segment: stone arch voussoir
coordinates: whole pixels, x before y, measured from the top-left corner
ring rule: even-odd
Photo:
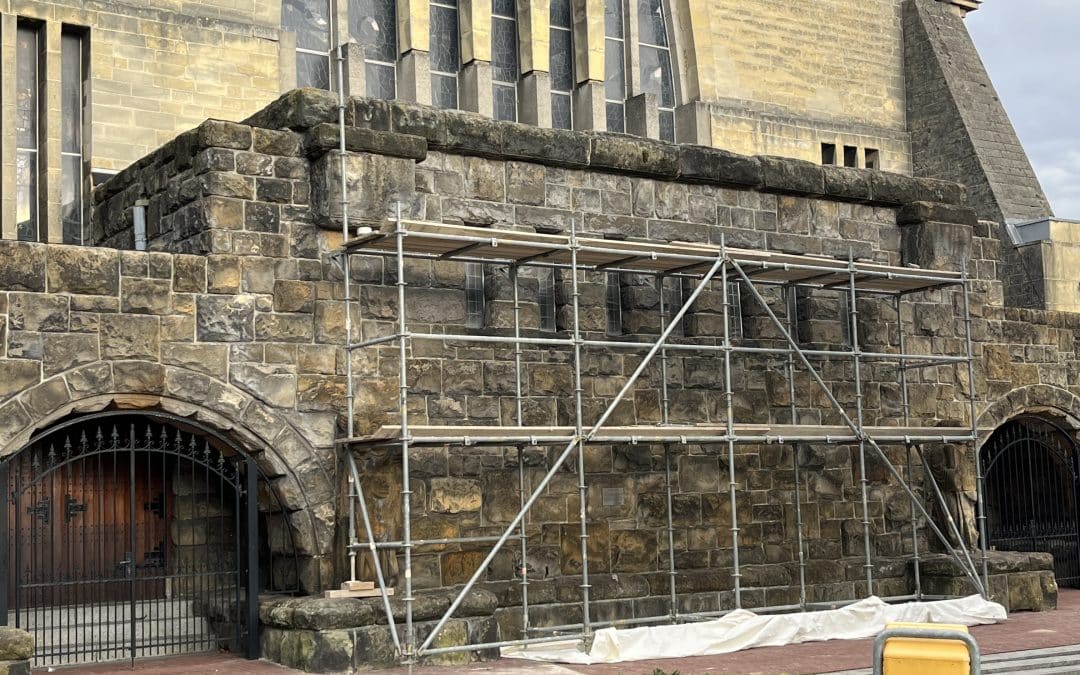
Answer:
[[[1033,384],[1014,389],[1004,396],[988,405],[978,417],[978,425],[980,442],[986,441],[993,432],[1008,421],[1022,415],[1038,415],[1052,420],[1071,430],[1080,430],[1080,397],[1062,388],[1044,384]]]

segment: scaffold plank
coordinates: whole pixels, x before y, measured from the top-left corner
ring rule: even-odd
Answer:
[[[611,267],[626,271],[659,274],[678,272],[691,275],[703,273],[723,251],[757,281],[772,283],[795,283],[823,287],[847,285],[852,277],[848,261],[823,256],[764,251],[691,242],[663,242],[606,239],[519,231],[416,221],[403,221],[405,253],[443,259],[464,258],[507,263],[541,262],[569,266],[573,244],[578,246],[578,264],[581,268],[596,270]],[[855,286],[857,290],[882,293],[902,293],[961,283],[961,274],[949,271],[894,266],[868,261],[855,261]],[[345,247],[350,253],[396,254],[395,224],[382,232],[370,233],[346,242]]]

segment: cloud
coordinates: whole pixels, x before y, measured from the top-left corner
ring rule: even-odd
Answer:
[[[1080,109],[1080,43],[1075,36],[1076,26],[1080,24],[1080,4],[1073,0],[1026,0],[1022,2],[997,0],[984,4],[980,10],[969,15],[967,24],[997,91],[1010,117],[1057,216],[1080,219],[1080,128],[1076,111]]]

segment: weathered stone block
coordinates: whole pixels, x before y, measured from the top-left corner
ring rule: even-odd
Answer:
[[[599,170],[610,170],[653,178],[674,179],[679,175],[679,153],[678,146],[648,139],[637,138],[621,134],[598,134],[591,135],[591,144],[590,167]]]
[[[370,154],[348,154],[345,161],[346,166],[348,205],[350,222],[356,224],[382,225],[391,213],[393,203],[410,195],[415,189],[414,160]],[[341,162],[339,157],[331,154],[315,161],[312,167],[312,204],[317,223],[322,227],[339,230],[342,211],[341,180]]]
[[[479,481],[451,477],[449,478],[431,478],[429,493],[431,511],[441,513],[458,513],[472,511],[479,511],[482,505],[482,495]]]
[[[821,166],[810,162],[786,158],[770,156],[763,156],[759,158],[763,173],[764,189],[769,192],[797,194],[802,195],[821,195],[825,193],[824,173]]]
[[[0,258],[5,262],[0,267],[0,290],[9,291],[18,291],[41,292],[45,291],[46,271],[46,251],[50,249],[44,245],[10,240],[0,240]]]
[[[96,248],[63,246],[50,249],[47,264],[48,287],[50,292],[58,293],[63,292],[104,295],[114,295],[118,292],[119,276],[119,253],[113,250]]]
[[[101,356],[105,359],[139,359],[153,361],[158,360],[160,340],[160,323],[156,317],[119,315],[103,315],[100,319]]]
[[[352,126],[346,126],[345,140],[347,152],[364,153],[422,161],[427,157],[427,140],[418,136],[401,133],[393,133]],[[340,127],[336,124],[318,124],[305,135],[304,147],[309,157],[313,159],[340,149]]]
[[[202,341],[219,342],[242,342],[252,340],[254,336],[255,297],[250,295],[222,296],[198,296],[196,303],[197,309],[196,318],[197,338]]]
[[[684,181],[740,187],[760,188],[763,184],[763,174],[760,161],[755,157],[749,157],[706,146],[679,145],[679,178]]]
[[[18,661],[30,659],[33,655],[34,649],[34,637],[26,631],[10,626],[0,626],[0,661]]]
[[[325,90],[309,88],[291,90],[243,122],[248,125],[268,129],[309,129],[321,123],[336,122],[338,111],[338,102],[336,94]]]
[[[169,313],[171,306],[170,279],[153,279],[123,278],[121,285],[121,310],[128,313],[161,315]]]

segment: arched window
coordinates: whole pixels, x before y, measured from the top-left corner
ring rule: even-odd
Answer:
[[[444,108],[457,108],[459,100],[458,93],[458,75],[460,68],[460,43],[457,0],[432,0],[430,7],[430,64],[431,98],[433,105]]]
[[[519,70],[515,0],[492,0],[492,57],[493,103],[494,119],[512,121],[517,121],[517,86]]]
[[[330,75],[330,61],[329,57],[331,28],[330,17],[330,0],[283,0],[281,14],[281,28],[296,34],[296,44],[297,86],[329,89],[331,80]]]
[[[662,0],[630,0],[637,3],[636,35],[630,35],[630,27],[624,14],[622,0],[605,0],[605,90],[607,130],[621,132],[626,131],[626,98],[636,92],[628,92],[630,85],[626,65],[634,60],[629,50],[637,46],[637,59],[640,65],[639,84],[641,92],[655,94],[659,115],[659,135],[662,140],[675,141],[674,109],[676,102],[669,36],[669,22]]]
[[[572,94],[575,84],[573,64],[573,42],[572,21],[570,0],[551,0],[549,22],[550,26],[549,37],[550,50],[549,54],[552,124],[554,128],[569,129],[573,128],[572,103]]]
[[[398,54],[396,30],[396,0],[350,0],[349,7],[349,36],[364,48],[366,96],[391,100],[396,97],[396,65]]]
[[[660,139],[668,141],[675,141],[674,122],[675,95],[668,35],[668,22],[664,9],[662,0],[638,0],[638,36],[641,82],[642,91],[656,95],[659,109],[659,125]]]

